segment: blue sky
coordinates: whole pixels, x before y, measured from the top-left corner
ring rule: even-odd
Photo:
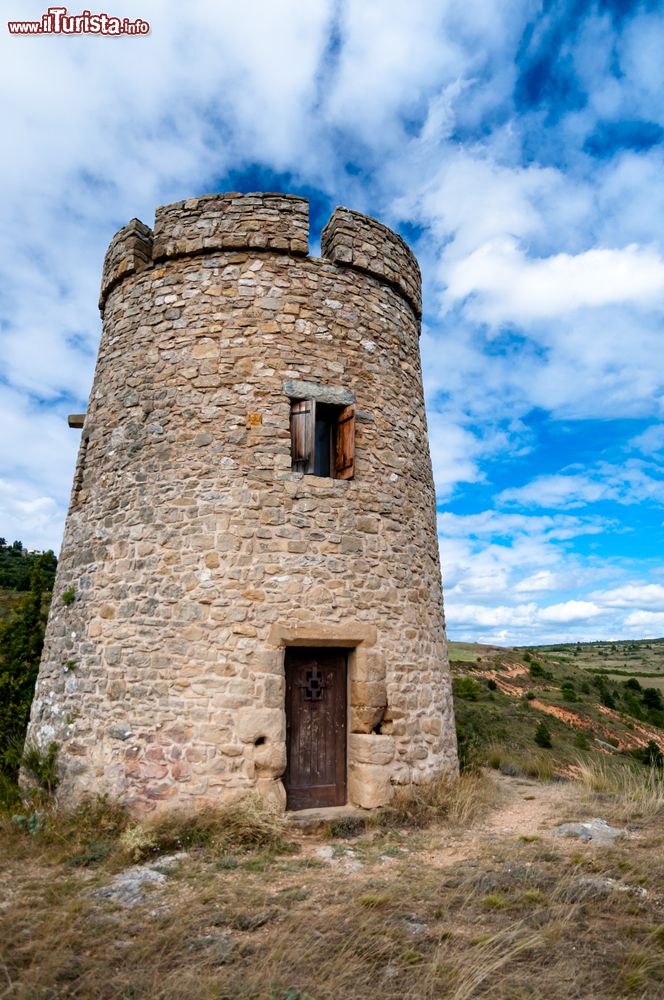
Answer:
[[[425,305],[422,345],[449,635],[455,639],[516,643],[664,635],[664,332],[664,11],[659,3],[469,0],[256,0],[240,5],[221,0],[124,0],[104,11],[151,22],[150,36],[133,38],[2,36],[0,68],[5,105],[0,230],[0,533],[33,547],[60,546],[78,437],[66,427],[66,413],[85,408],[100,330],[96,304],[102,259],[111,234],[135,215],[151,225],[156,205],[215,190],[284,189],[311,198],[313,248],[334,204],[345,204],[383,219],[410,240],[423,266]],[[46,5],[3,0],[4,19],[39,19]]]

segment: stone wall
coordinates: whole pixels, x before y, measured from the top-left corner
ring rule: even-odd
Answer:
[[[138,811],[216,801],[252,788],[283,804],[282,776],[285,765],[284,652],[286,645],[341,646],[349,650],[349,793],[351,802],[369,808],[387,802],[395,783],[423,782],[457,767],[436,534],[435,505],[422,388],[411,253],[404,260],[408,276],[383,278],[346,262],[300,256],[307,239],[308,205],[300,198],[229,195],[199,199],[158,210],[152,262],[124,266],[149,239],[147,227],[133,223],[112,241],[104,273],[104,326],[87,415],[31,721],[30,738],[60,745],[63,800],[104,790]],[[355,478],[343,481],[291,471],[288,395],[305,383],[327,398],[357,402]],[[338,255],[328,226],[323,251]],[[359,216],[358,247],[370,221]],[[77,595],[70,606],[61,597],[70,587]],[[344,233],[355,215],[343,209]]]

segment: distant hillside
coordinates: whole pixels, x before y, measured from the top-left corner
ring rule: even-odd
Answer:
[[[662,763],[664,752],[664,642],[658,639],[619,643],[576,644],[522,649],[512,649],[452,642],[449,646],[461,756],[472,756],[498,767],[525,771],[545,768],[571,778],[580,759],[590,755],[601,759],[621,753],[645,764]]]

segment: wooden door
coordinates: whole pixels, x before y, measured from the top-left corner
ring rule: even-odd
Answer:
[[[294,810],[346,804],[347,657],[344,649],[287,647],[285,659],[287,740],[287,767],[284,780],[287,794],[287,808]]]

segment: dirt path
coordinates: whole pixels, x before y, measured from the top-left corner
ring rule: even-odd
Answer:
[[[576,819],[586,818],[582,798],[583,789],[573,782],[540,782],[525,778],[508,777],[493,771],[490,777],[495,784],[500,805],[487,816],[484,822],[478,825],[476,833],[480,835],[485,834],[521,836],[541,835],[571,818],[571,813],[577,811]]]
[[[561,846],[573,843],[552,835],[551,831],[557,826],[570,820],[583,820],[591,817],[583,798],[583,788],[574,782],[540,782],[526,778],[505,776],[496,771],[488,771],[487,778],[495,787],[495,803],[481,820],[464,830],[445,828],[439,843],[429,851],[419,852],[433,868],[442,869],[453,867],[459,862],[481,857],[491,842],[520,837],[552,838]]]

